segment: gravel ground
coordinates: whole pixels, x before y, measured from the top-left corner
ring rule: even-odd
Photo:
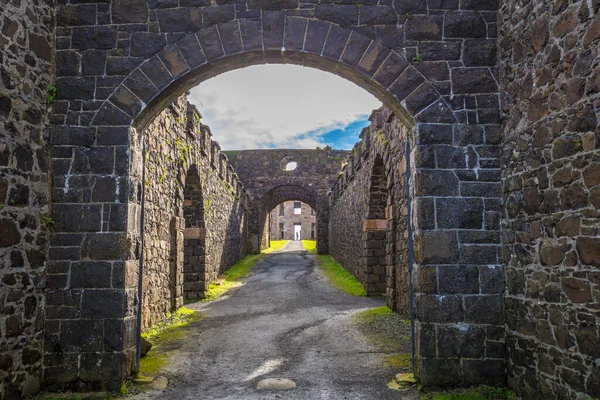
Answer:
[[[166,389],[132,395],[131,399],[322,399],[419,399],[416,390],[400,392],[389,389],[387,385],[399,371],[396,367],[385,366],[386,358],[395,353],[410,351],[410,343],[407,339],[409,328],[396,316],[376,319],[373,324],[357,323],[356,313],[384,305],[383,299],[357,297],[341,292],[331,287],[320,271],[315,256],[304,250],[300,242],[291,242],[283,249],[267,256],[258,264],[242,286],[226,297],[210,303],[198,303],[187,306],[202,312],[205,318],[188,329],[189,335],[173,347],[174,354],[168,367],[160,373],[170,381]],[[265,378],[283,378],[292,380],[297,387],[287,390],[257,390],[257,384]]]

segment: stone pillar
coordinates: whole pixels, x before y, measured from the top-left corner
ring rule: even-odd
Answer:
[[[415,308],[415,372],[424,386],[442,386],[503,385],[505,381],[503,293],[504,287],[504,270],[500,257],[500,215],[501,209],[497,143],[498,125],[440,125],[418,124],[416,128],[416,145],[412,146],[411,167],[414,190],[412,194],[414,245],[413,281]],[[479,145],[463,146],[464,137]],[[433,153],[437,155],[434,163],[427,155]]]

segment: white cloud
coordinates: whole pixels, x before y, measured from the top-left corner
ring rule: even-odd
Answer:
[[[381,106],[381,102],[365,90],[335,75],[314,69],[291,65],[260,65],[232,71],[213,78],[192,89],[189,100],[198,107],[203,116],[203,122],[211,127],[213,138],[219,142],[223,149],[242,149],[271,147],[286,148],[313,148],[323,145],[319,134],[342,128],[355,121],[366,118],[372,110]]]

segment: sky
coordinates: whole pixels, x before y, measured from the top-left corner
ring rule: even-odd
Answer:
[[[365,90],[342,78],[319,70],[292,65],[259,65],[227,72],[204,82],[192,89],[188,99],[199,109],[204,124],[210,126],[213,137],[224,150],[268,148],[312,148],[329,146],[337,149],[351,149],[363,127],[369,126],[368,117],[372,110],[381,107],[381,102]]]

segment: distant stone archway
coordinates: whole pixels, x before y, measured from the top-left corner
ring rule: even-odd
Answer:
[[[464,234],[463,212],[442,221],[443,213],[420,213],[444,204],[446,210],[459,209],[465,198],[490,198],[490,208],[500,196],[500,181],[492,176],[484,179],[477,171],[492,167],[499,155],[496,150],[499,119],[498,87],[494,76],[497,6],[478,2],[426,5],[421,1],[393,2],[392,6],[363,1],[312,5],[302,9],[297,1],[271,2],[248,1],[233,5],[210,6],[209,1],[198,1],[199,7],[173,7],[163,1],[114,1],[109,11],[97,4],[67,4],[59,6],[56,46],[59,57],[56,83],[58,94],[54,107],[52,142],[57,158],[65,158],[60,165],[77,164],[54,177],[52,190],[70,194],[52,202],[61,215],[76,213],[91,206],[85,190],[89,182],[108,177],[120,183],[112,199],[108,194],[100,206],[121,211],[126,222],[104,221],[104,213],[90,215],[84,231],[80,233],[81,250],[64,250],[60,240],[51,240],[49,261],[73,262],[89,257],[110,262],[123,278],[111,291],[86,291],[120,311],[87,319],[77,318],[69,322],[79,324],[81,334],[97,337],[100,343],[110,339],[111,345],[100,352],[114,373],[111,378],[95,376],[95,365],[82,363],[75,373],[91,385],[118,388],[122,379],[130,374],[134,348],[124,330],[136,316],[130,304],[137,295],[127,276],[136,268],[138,235],[135,221],[139,218],[140,148],[131,145],[132,127],[140,130],[171,101],[190,88],[217,74],[246,66],[271,63],[290,63],[318,68],[346,78],[377,96],[413,131],[410,136],[413,168],[415,257],[416,317],[416,371],[425,386],[488,383],[494,384],[503,379],[504,359],[477,353],[477,358],[459,346],[450,356],[430,345],[459,322],[481,331],[502,325],[502,300],[498,293],[487,293],[459,283],[445,289],[433,283],[453,270],[467,265],[499,265],[499,242],[479,244],[475,235]],[[46,361],[48,383],[61,384],[61,363],[49,348]],[[59,329],[51,334],[75,357],[87,352],[72,345],[69,334]],[[94,162],[88,169],[79,169],[79,153],[83,148]],[[52,237],[73,231],[58,225]],[[60,287],[67,299],[72,289]],[[261,238],[260,229],[252,233]],[[488,230],[483,223],[478,230]]]

